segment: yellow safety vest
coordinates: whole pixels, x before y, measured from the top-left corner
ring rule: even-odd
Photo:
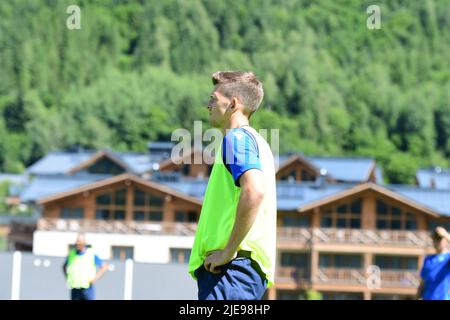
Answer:
[[[91,249],[86,249],[83,255],[78,255],[76,249],[72,249],[69,253],[67,265],[67,283],[70,288],[90,288],[90,282],[94,279],[97,272],[95,262],[95,255]]]

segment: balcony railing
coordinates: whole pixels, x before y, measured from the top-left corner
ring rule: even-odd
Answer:
[[[288,283],[303,283],[308,282],[309,284],[310,278],[310,273],[308,269],[308,268],[286,267],[277,267],[276,270],[276,280],[277,282]]]
[[[343,284],[347,285],[351,284],[356,285],[366,284],[366,279],[364,273],[362,269],[353,269],[347,268],[343,269],[339,268],[319,268],[315,281],[320,283],[335,284]]]
[[[367,287],[368,283],[370,284],[368,276],[363,269],[355,268],[319,268],[315,277],[314,278],[314,283],[333,285],[342,285],[347,286],[349,285]],[[382,269],[381,271],[379,284],[380,288],[417,288],[420,283],[420,278],[419,273],[415,271]],[[310,279],[310,275],[306,268],[286,267],[279,267],[277,270],[277,283],[293,283],[300,284],[309,283]],[[371,288],[376,288],[375,286]]]
[[[294,241],[299,244],[322,243],[366,244],[373,245],[397,245],[427,247],[432,246],[432,241],[429,232],[425,231],[384,230],[347,229],[327,228],[308,228],[286,227],[278,227],[278,239],[281,241]]]
[[[418,287],[420,283],[420,277],[419,272],[415,271],[391,270],[386,270],[382,269],[381,272],[381,287]]]
[[[112,221],[100,220],[78,219],[57,219],[43,218],[38,220],[37,230],[54,231],[90,232],[110,233],[137,234],[179,235],[190,236],[194,236],[198,224],[194,223],[168,222],[153,222],[142,221],[138,222],[134,221]]]

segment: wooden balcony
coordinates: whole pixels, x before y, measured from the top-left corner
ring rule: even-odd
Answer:
[[[301,245],[306,245],[316,243],[339,244],[375,245],[400,246],[431,247],[432,241],[429,232],[425,231],[384,230],[347,229],[327,228],[308,228],[286,227],[278,227],[278,240],[280,244],[290,243],[294,242]]]
[[[286,267],[278,267],[277,265],[276,270],[276,282],[278,283],[289,284],[301,284],[310,283],[310,273],[308,269],[309,268]]]
[[[340,268],[319,268],[317,275],[313,281],[320,283],[332,284],[353,285],[362,285],[366,286],[366,279],[364,275],[364,271],[362,269]]]
[[[363,269],[355,268],[319,268],[316,275],[313,280],[314,284],[323,287],[323,285],[337,286],[359,288],[363,290],[368,288],[368,276]],[[416,289],[420,283],[420,277],[418,271],[400,270],[395,270],[381,269],[380,289],[395,289],[399,288],[406,289]],[[279,285],[300,285],[309,284],[311,280],[309,272],[305,268],[287,267],[277,267],[276,282]],[[378,289],[373,287],[374,290]]]
[[[153,234],[158,235],[171,235],[194,236],[197,227],[197,223],[164,222],[134,221],[120,221],[114,220],[110,221],[104,220],[74,219],[58,219],[42,218],[38,220],[37,230],[46,231],[60,231],[83,232],[108,233],[133,234],[144,234],[149,235]]]
[[[417,288],[420,283],[420,276],[419,272],[415,271],[393,270],[381,269],[381,287],[384,288],[392,287],[399,288],[397,287],[413,288]]]

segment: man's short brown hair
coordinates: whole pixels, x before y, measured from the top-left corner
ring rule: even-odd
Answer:
[[[261,82],[256,77],[253,72],[231,71],[217,71],[212,76],[212,81],[218,91],[228,98],[237,97],[247,110],[250,116],[257,110],[263,99],[264,93]]]

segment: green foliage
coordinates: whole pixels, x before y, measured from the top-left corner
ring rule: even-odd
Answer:
[[[368,3],[356,0],[333,1],[261,0],[230,2],[224,0],[160,1],[88,0],[78,1],[81,11],[81,30],[68,30],[66,26],[68,0],[0,1],[0,171],[19,172],[49,151],[76,144],[90,148],[110,148],[121,150],[144,151],[149,139],[169,139],[173,129],[180,127],[192,128],[193,120],[207,120],[206,105],[212,87],[210,77],[215,70],[253,70],[264,83],[265,93],[263,104],[252,120],[256,128],[279,129],[281,152],[297,150],[310,154],[336,154],[373,156],[381,164],[389,182],[412,182],[416,167],[434,165],[448,166],[450,154],[450,20],[448,0],[410,1],[380,1],[382,30],[367,30],[366,25]]]
[[[7,211],[6,198],[8,194],[8,188],[9,184],[6,182],[0,182],[0,214],[2,214],[6,212]]]
[[[7,247],[7,238],[3,236],[0,236],[0,252],[5,251],[6,251]]]

